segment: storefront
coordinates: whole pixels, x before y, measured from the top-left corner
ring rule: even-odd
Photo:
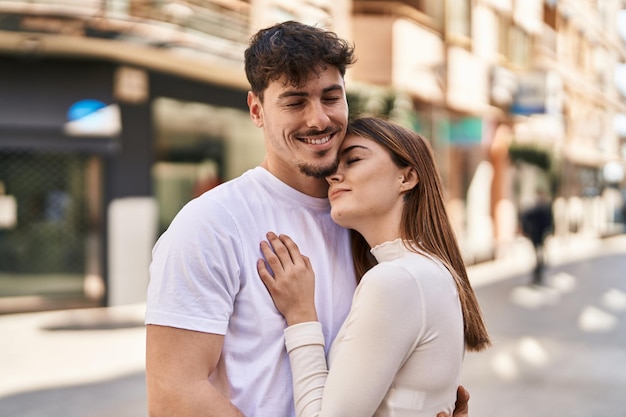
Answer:
[[[143,93],[130,100],[119,95],[120,71],[128,69],[116,63],[94,60],[6,57],[0,56],[0,155],[0,313],[117,304],[143,300],[151,246],[181,206],[200,192],[257,164],[263,157],[263,140],[248,118],[245,90],[218,86],[142,69],[130,68],[130,72],[143,86]]]

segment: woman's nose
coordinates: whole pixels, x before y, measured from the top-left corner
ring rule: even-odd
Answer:
[[[335,173],[331,175],[326,177],[326,181],[330,184],[331,184],[334,182],[339,182],[340,178],[339,179],[339,174]]]

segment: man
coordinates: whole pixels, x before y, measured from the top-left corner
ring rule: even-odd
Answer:
[[[330,217],[325,176],[334,170],[337,153],[346,131],[348,112],[344,82],[345,69],[354,62],[353,48],[331,32],[294,22],[286,22],[260,31],[253,37],[245,55],[246,74],[251,86],[247,99],[252,122],[264,132],[266,155],[261,165],[191,201],[181,211],[154,247],[146,315],[147,332],[146,367],[149,412],[151,416],[248,416],[282,417],[294,415],[291,375],[283,337],[284,322],[257,273],[256,261],[262,256],[259,245],[269,231],[300,237],[300,250],[309,256],[316,272],[316,307],[325,332],[326,346],[330,346],[348,312],[356,283],[347,231],[334,224]],[[466,412],[466,399],[456,410]]]

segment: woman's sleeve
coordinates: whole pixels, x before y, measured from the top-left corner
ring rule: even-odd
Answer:
[[[402,268],[380,264],[365,275],[355,293],[351,311],[342,328],[340,345],[332,351],[334,355],[331,370],[327,371],[320,323],[314,323],[319,327],[317,341],[313,337],[313,332],[296,336],[300,343],[293,342],[296,337],[288,337],[291,348],[289,353],[294,381],[294,398],[298,417],[360,417],[373,415],[388,391],[398,371],[417,343],[420,330],[424,328],[423,321],[421,294],[417,285],[409,273]]]
[[[320,322],[306,322],[290,326],[285,329],[285,342],[290,361],[293,380],[294,396],[294,401],[297,417],[311,417],[318,416],[320,411],[323,392],[328,372],[324,348],[324,337],[322,331],[322,326]]]

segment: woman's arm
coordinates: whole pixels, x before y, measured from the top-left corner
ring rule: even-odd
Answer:
[[[285,316],[289,326],[285,331],[285,340],[291,363],[294,387],[294,400],[298,417],[322,416],[327,417],[346,417],[372,415],[380,405],[409,352],[413,351],[420,331],[424,326],[418,300],[420,292],[411,276],[400,271],[378,268],[362,280],[355,296],[351,310],[340,335],[341,346],[337,349],[330,373],[327,369],[321,323],[316,321],[315,309],[313,300],[314,278],[308,259],[300,254],[295,244],[286,236],[279,236],[269,233],[267,238],[271,246],[265,242],[260,246],[273,273],[273,276],[261,259],[258,265],[259,275],[269,290],[279,311]],[[408,403],[419,407],[419,399],[409,398]],[[401,392],[402,402],[413,393]],[[394,275],[392,280],[386,275]]]
[[[388,393],[398,372],[411,352],[415,349],[423,324],[413,280],[407,276],[379,276],[380,267],[371,270],[363,277],[355,294],[349,315],[345,322],[332,350],[332,362],[325,386],[320,416],[331,417],[339,416],[346,417],[370,416],[375,413]],[[418,415],[423,403],[422,394],[405,389],[398,385],[390,395],[395,397],[391,400],[398,406],[402,406],[409,414]]]
[[[415,314],[406,310],[406,304],[414,306],[414,288],[407,292],[394,286],[386,285],[380,288],[360,286],[355,302],[345,325],[347,336],[331,373],[327,375],[321,324],[317,323],[314,302],[314,275],[308,259],[300,254],[296,244],[287,236],[268,233],[268,241],[260,245],[273,276],[261,259],[258,266],[260,276],[271,294],[278,309],[285,317],[289,326],[285,333],[292,369],[294,384],[294,394],[299,417],[317,416],[322,405],[332,416],[339,415],[343,417],[372,415],[384,397],[407,352],[411,349],[415,338],[416,320],[406,320],[407,314]],[[408,298],[408,302],[399,302],[397,294]],[[414,328],[409,330],[407,325]]]
[[[259,275],[270,293],[277,308],[286,319],[289,326],[285,330],[285,342],[290,361],[293,379],[295,409],[297,417],[313,417],[319,415],[324,387],[328,373],[324,345],[324,339],[321,323],[317,321],[314,299],[314,275],[308,258],[300,254],[297,245],[289,238],[283,235],[279,237],[272,233],[267,233],[268,242],[261,242],[261,248],[272,274],[262,259],[257,264]]]
[[[324,347],[324,340],[321,322],[305,322],[285,328],[285,343],[289,356],[293,379],[294,402],[297,417],[311,417],[318,416],[321,409],[323,393],[328,373]]]

